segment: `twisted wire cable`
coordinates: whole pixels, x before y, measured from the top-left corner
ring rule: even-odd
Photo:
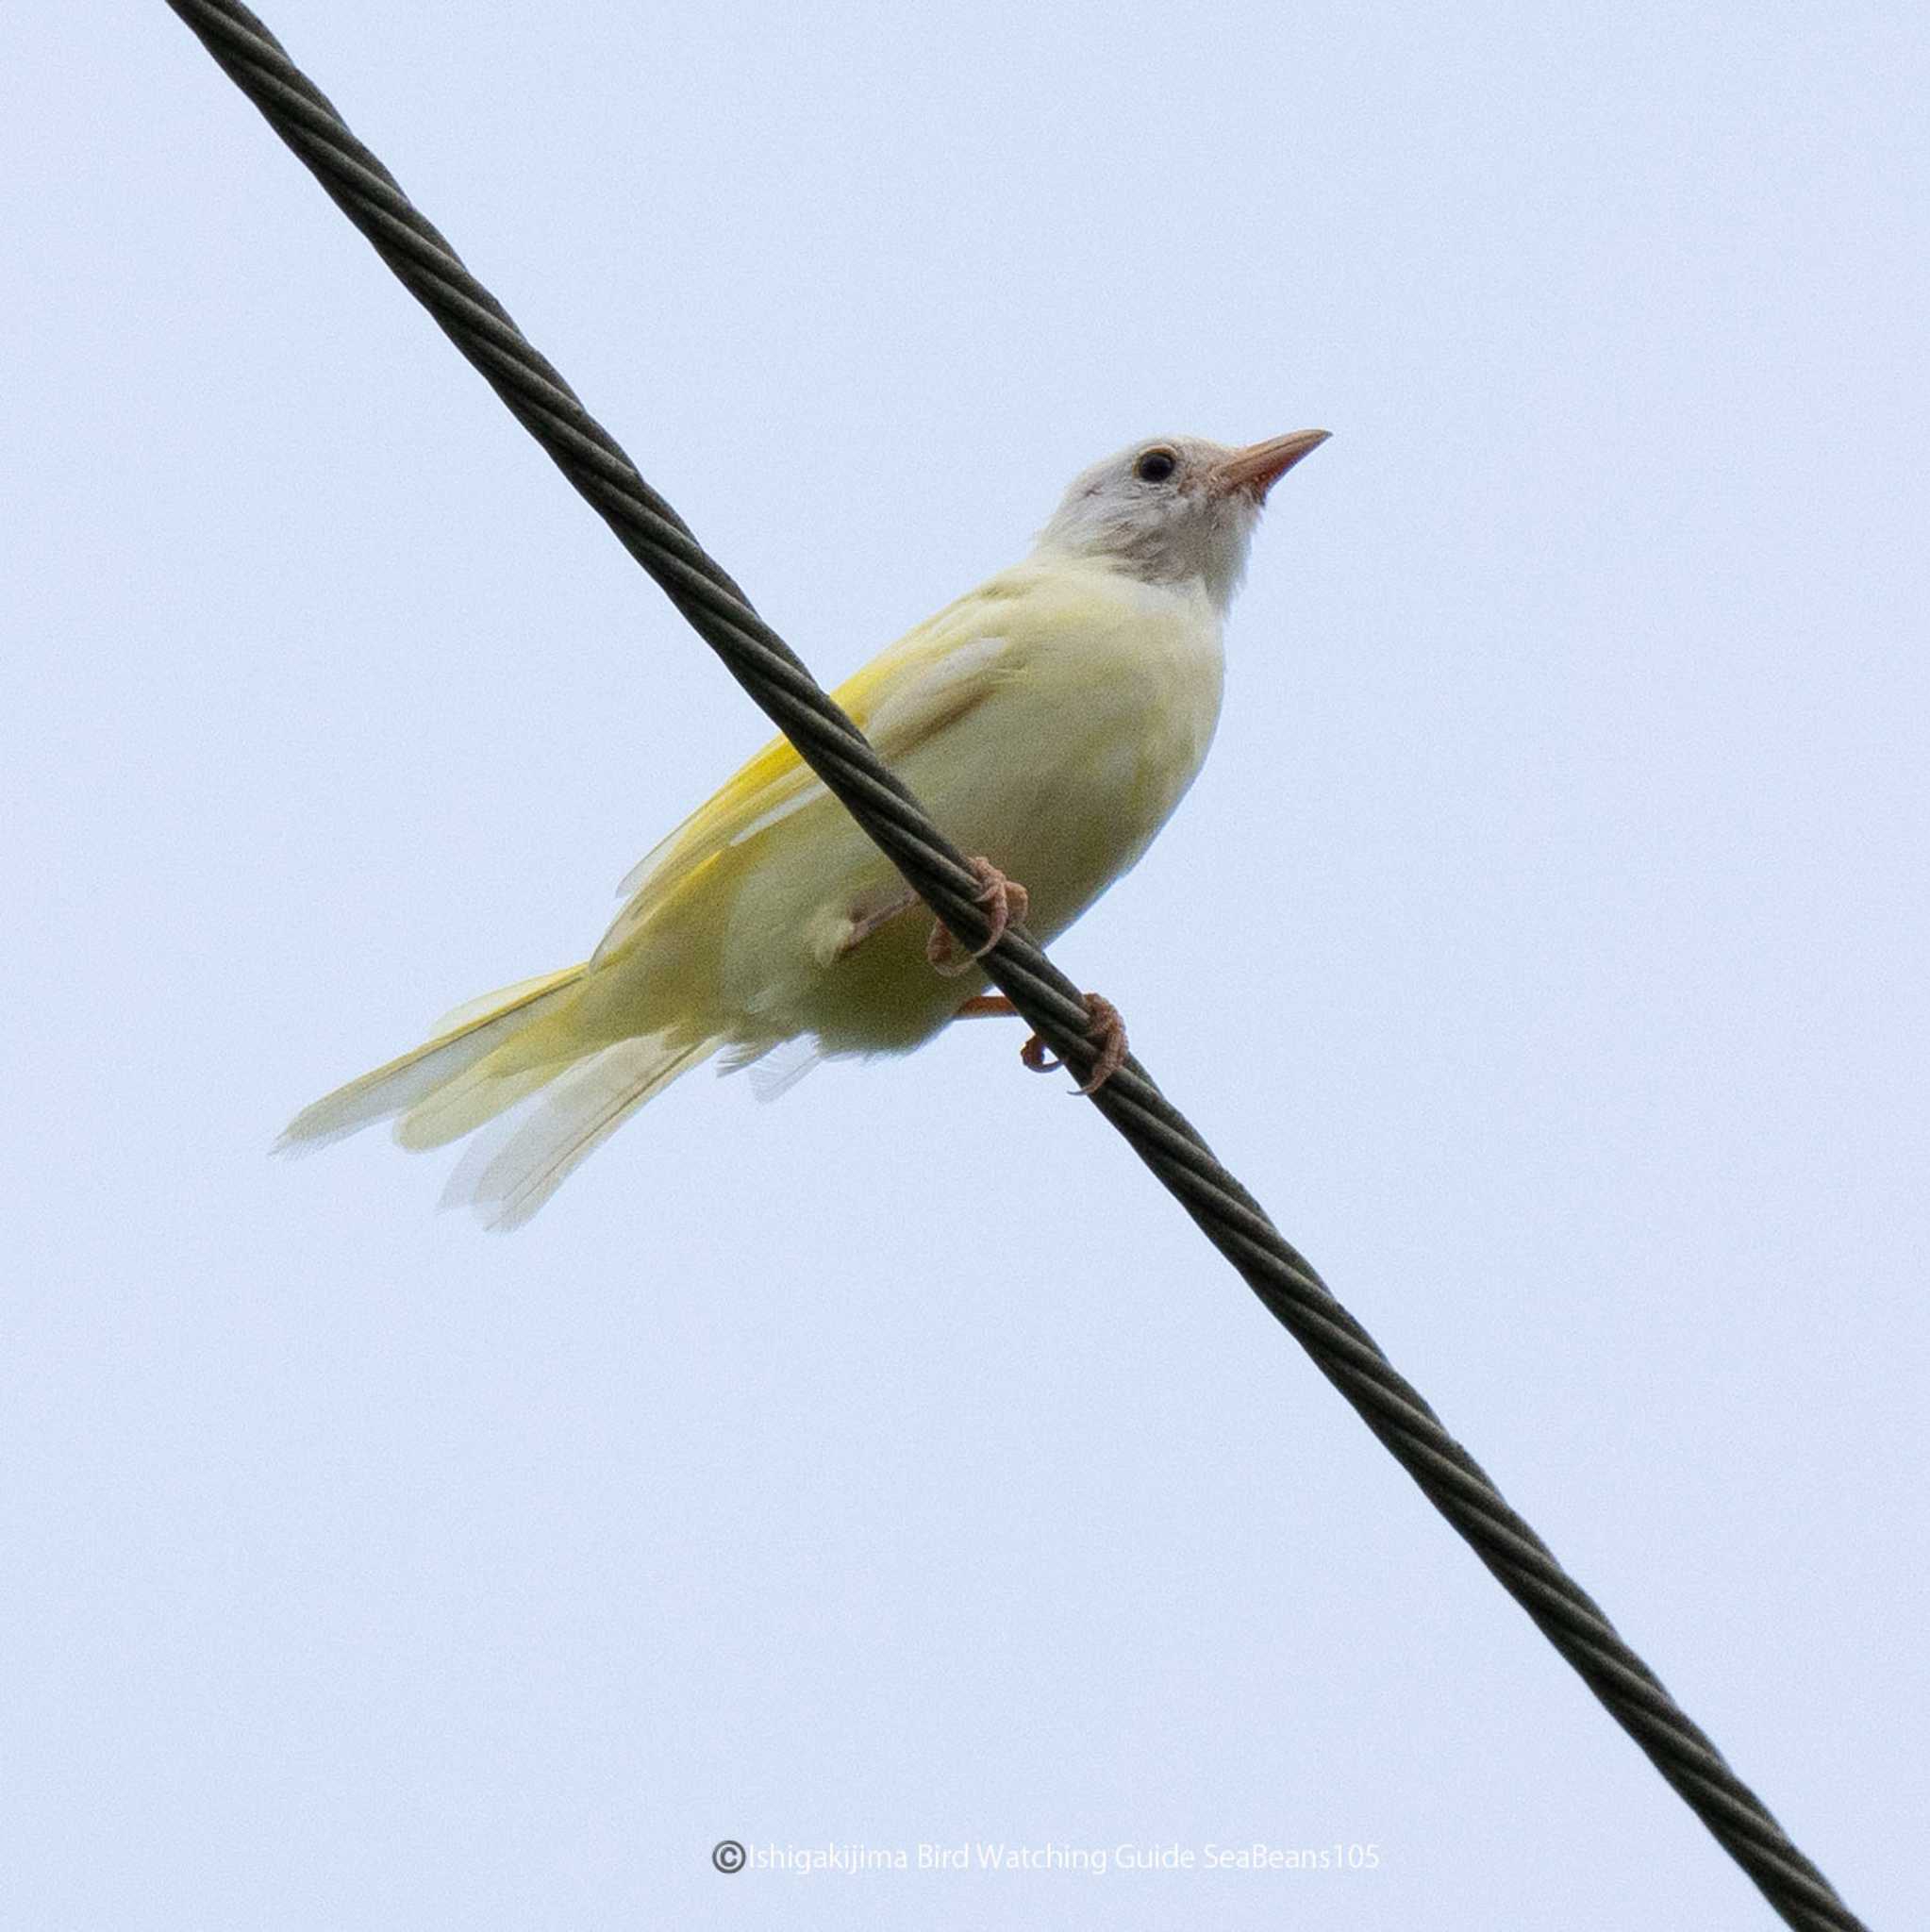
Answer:
[[[544,358],[253,12],[234,0],[169,0],[169,4],[706,642],[940,918],[970,946],[990,937],[977,877],[846,716]],[[1862,1932],[1836,1892],[1471,1457],[1133,1058],[1090,1098],[1346,1400],[1789,1924],[1812,1932]],[[1090,1071],[1095,1053],[1082,994],[1018,925],[1011,925],[981,961],[991,979],[1070,1068]]]

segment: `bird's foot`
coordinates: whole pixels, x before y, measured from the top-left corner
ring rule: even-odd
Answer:
[[[1025,887],[1008,879],[987,859],[979,856],[967,861],[981,884],[973,899],[987,908],[988,935],[982,945],[967,951],[941,922],[935,924],[926,946],[927,958],[937,972],[950,977],[970,971],[973,963],[994,948],[1010,924],[1023,923],[1030,906]]]
[[[1124,1063],[1128,1053],[1127,1038],[1123,1019],[1117,1008],[1103,996],[1089,992],[1083,996],[1090,1021],[1086,1033],[1097,1050],[1087,1079],[1077,1088],[1080,1094],[1090,1095],[1113,1076]],[[1023,1046],[1020,1058],[1029,1070],[1045,1074],[1064,1064],[1054,1057],[1042,1037],[1035,1033]]]
[[[1128,1056],[1127,1040],[1123,1019],[1116,1007],[1102,996],[1089,992],[1084,997],[1090,1022],[1088,1032],[1097,1050],[1089,1077],[1077,1091],[1090,1095],[1117,1073]],[[1014,1016],[1017,1010],[1008,998],[997,993],[968,997],[957,1009],[957,1017]],[[1035,1032],[1021,1050],[1022,1061],[1030,1071],[1043,1073],[1052,1071],[1064,1063],[1054,1058],[1043,1037]]]

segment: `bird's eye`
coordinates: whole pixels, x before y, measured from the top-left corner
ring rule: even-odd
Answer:
[[[1178,459],[1175,452],[1164,447],[1154,447],[1140,454],[1134,464],[1134,474],[1140,480],[1150,483],[1161,483],[1172,477],[1178,466]]]

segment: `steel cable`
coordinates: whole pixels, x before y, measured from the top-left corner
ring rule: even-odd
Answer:
[[[974,874],[858,731],[549,364],[251,10],[229,0],[168,0],[172,7],[691,625],[947,926],[971,945],[990,935]],[[1133,1058],[1090,1099],[1346,1400],[1791,1926],[1857,1932],[1861,1924],[1500,1491]],[[1087,1009],[1079,991],[1016,925],[984,958],[988,974],[1064,1062],[1076,1071],[1092,1065]]]

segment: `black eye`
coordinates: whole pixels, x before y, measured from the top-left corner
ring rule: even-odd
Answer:
[[[1138,458],[1134,466],[1134,474],[1141,481],[1156,484],[1169,479],[1178,468],[1178,459],[1174,452],[1163,447],[1155,447],[1144,452]]]

